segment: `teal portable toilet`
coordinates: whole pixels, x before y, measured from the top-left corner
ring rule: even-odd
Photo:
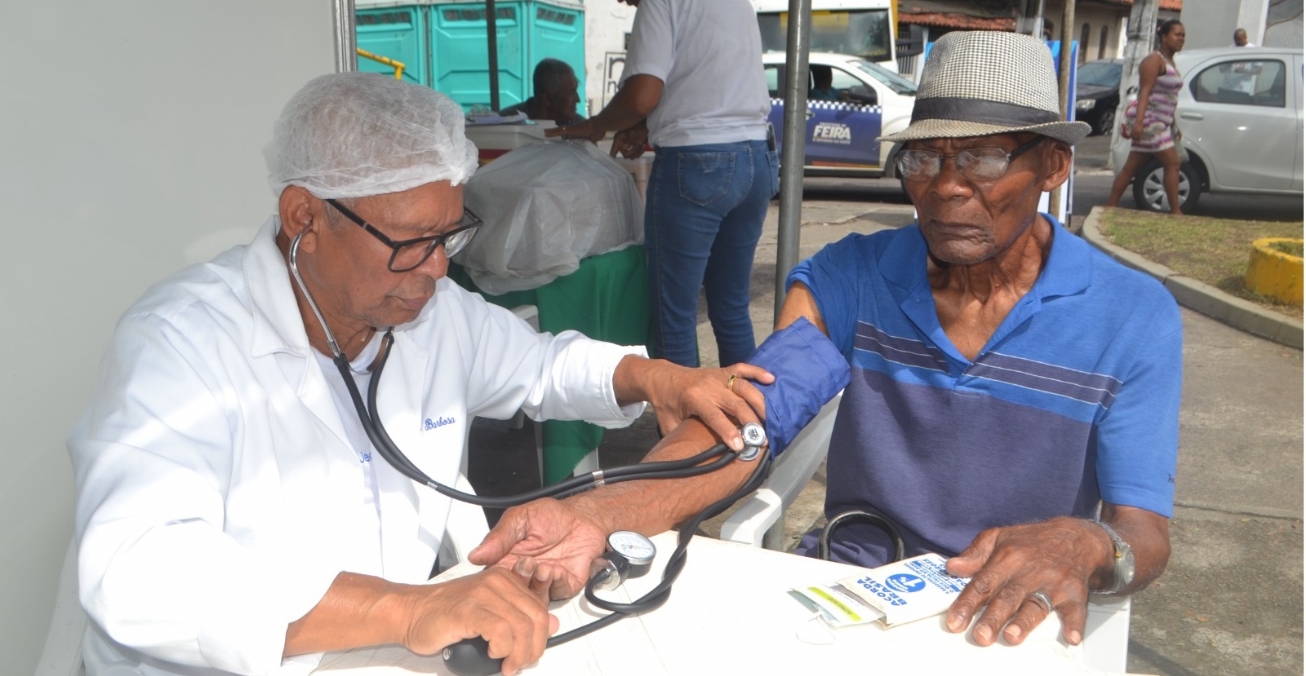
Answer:
[[[544,58],[556,58],[571,65],[579,81],[580,114],[589,115],[586,110],[585,35],[583,6],[558,2],[535,2],[527,3],[530,13],[528,50],[532,72],[535,64]],[[533,87],[528,87],[529,95],[533,95]]]
[[[426,10],[418,5],[356,10],[356,40],[358,48],[404,64],[402,78],[406,81],[431,86],[427,53],[428,32],[425,25]],[[394,73],[394,67],[374,60],[358,56],[358,70],[366,72]]]
[[[356,38],[359,49],[405,63],[404,80],[426,85],[446,94],[466,109],[490,106],[486,9],[483,0],[435,0],[406,4],[388,0],[356,0]],[[556,58],[570,64],[576,72],[582,108],[585,101],[585,80],[584,5],[566,0],[496,0],[496,14],[500,109],[520,103],[533,94],[532,74],[536,63],[545,58]],[[360,56],[357,65],[363,71],[393,74],[394,68]]]
[[[486,10],[484,2],[471,2],[431,5],[430,34],[433,77],[432,86],[469,109],[480,106],[489,109],[490,103]],[[499,81],[499,103],[501,108],[517,104],[527,98],[533,64],[528,62],[527,45],[526,3],[521,1],[496,2],[496,17]]]

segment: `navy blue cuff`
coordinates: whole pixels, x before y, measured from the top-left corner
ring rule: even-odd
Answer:
[[[778,455],[827,403],[850,383],[850,369],[845,358],[825,335],[805,318],[801,318],[789,326],[771,334],[746,362],[764,368],[777,378],[771,385],[753,384],[766,396],[766,430],[772,455]]]

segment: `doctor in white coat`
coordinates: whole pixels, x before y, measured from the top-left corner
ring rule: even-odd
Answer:
[[[453,485],[459,476],[469,423],[474,416],[506,418],[521,408],[534,418],[585,419],[609,426],[628,425],[651,401],[665,430],[691,414],[702,419],[731,446],[742,449],[736,424],[756,420],[762,401],[747,379],[770,382],[770,375],[752,366],[696,371],[644,358],[643,348],[598,343],[573,332],[537,334],[506,310],[492,306],[446,280],[447,256],[461,227],[474,232],[476,219],[464,211],[461,186],[476,167],[476,150],[464,137],[461,109],[433,91],[374,74],[327,75],[310,82],[287,105],[265,152],[278,210],[250,244],[180,272],[152,288],[124,314],[115,332],[96,391],[68,441],[76,476],[80,598],[92,621],[83,645],[89,674],[308,673],[324,651],[395,643],[427,655],[461,639],[484,635],[509,674],[538,659],[557,621],[548,615],[545,595],[530,589],[533,566],[529,557],[450,583],[426,586],[449,518],[451,501],[407,479],[375,455],[331,359],[326,332],[287,266],[293,244],[301,277],[365,393],[383,332],[393,328],[394,342],[377,405],[390,434],[416,465],[439,482]]]

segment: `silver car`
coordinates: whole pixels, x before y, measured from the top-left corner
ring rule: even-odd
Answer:
[[[1175,55],[1175,64],[1185,80],[1177,104],[1177,122],[1189,159],[1181,167],[1179,195],[1182,210],[1189,213],[1203,193],[1303,194],[1303,65],[1301,49],[1271,48],[1220,48],[1182,51]],[[1153,158],[1136,175],[1133,186],[1134,201],[1141,208],[1164,213],[1170,210],[1162,183],[1163,167]],[[1123,166],[1119,156],[1115,167]]]

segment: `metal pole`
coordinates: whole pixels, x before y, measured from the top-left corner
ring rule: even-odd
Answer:
[[[1069,91],[1073,52],[1072,47],[1076,0],[1064,0],[1063,5],[1058,88],[1061,119],[1068,120],[1074,98]],[[1049,200],[1049,211],[1069,228],[1069,216],[1061,207],[1061,198],[1063,191],[1070,183],[1068,182],[1052,190]]]
[[[497,112],[500,108],[499,75],[497,49],[497,13],[495,0],[486,0],[486,11],[489,75],[490,101],[490,109]]]
[[[779,218],[777,242],[775,315],[778,319],[786,294],[785,279],[798,260],[807,119],[808,58],[810,26],[810,0],[789,0],[784,104],[783,145],[780,161],[781,171],[781,184],[779,196]]]
[[[357,70],[357,65],[354,0],[333,0],[332,7],[332,16],[335,35],[335,43],[336,47],[335,60],[336,72],[353,72]]]

